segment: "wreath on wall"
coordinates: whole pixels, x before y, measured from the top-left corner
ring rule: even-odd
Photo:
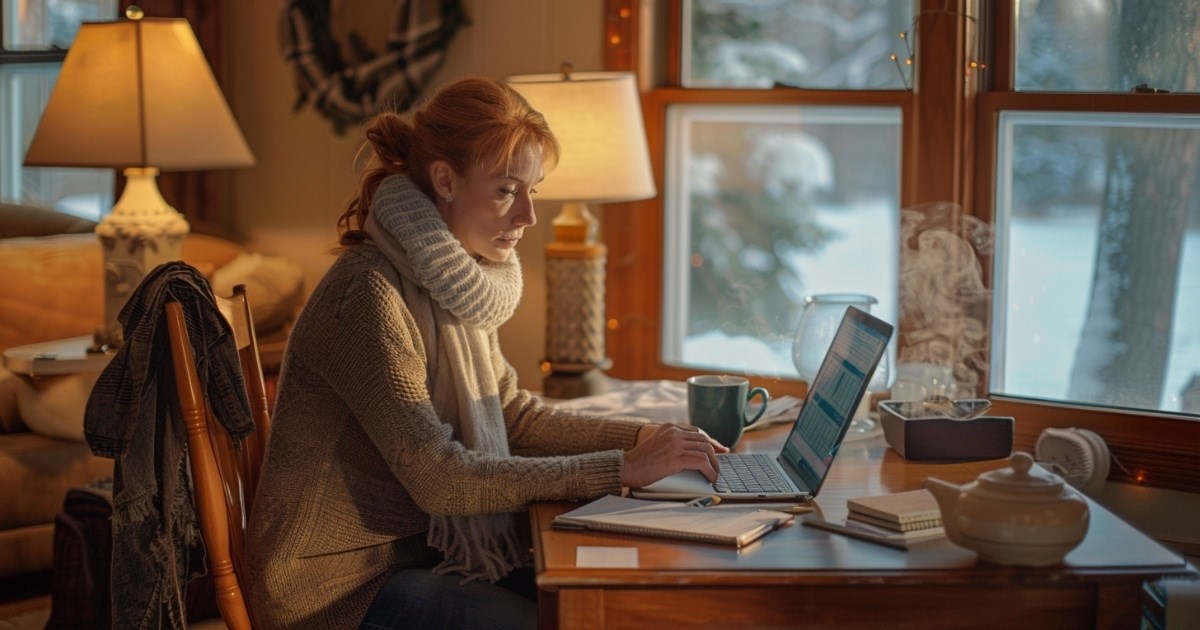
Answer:
[[[459,29],[469,23],[459,0],[396,0],[385,50],[382,54],[371,50],[359,33],[352,31],[347,38],[348,50],[345,56],[331,29],[330,0],[289,0],[283,5],[280,21],[281,46],[285,61],[290,68],[299,94],[293,110],[298,111],[307,105],[329,120],[339,135],[386,108],[401,111],[408,109],[431,75],[444,61],[446,48]]]

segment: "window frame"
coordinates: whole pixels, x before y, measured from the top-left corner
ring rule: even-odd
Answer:
[[[4,11],[0,9],[0,66],[12,65],[39,64],[49,65],[54,64],[61,65],[67,54],[67,50],[54,48],[31,50],[10,50],[5,48],[2,35],[6,25]],[[0,147],[0,153],[7,157],[9,153],[9,147]],[[7,131],[9,120],[0,120],[0,125],[4,125]],[[0,111],[7,111],[7,104],[0,104]],[[23,156],[24,146],[17,151]],[[18,202],[22,200],[6,200],[12,202]],[[24,168],[18,165],[17,169]]]
[[[42,49],[24,50],[4,48],[3,42],[0,42],[0,66],[11,65],[21,65],[56,66],[60,69],[69,51],[69,47],[65,48],[54,47]],[[111,174],[107,176],[113,183],[110,204],[117,199],[117,174],[115,169],[94,168],[85,170],[101,172],[107,170]],[[22,164],[26,147],[16,147],[4,146],[0,151],[7,155],[12,148],[19,157],[15,169],[20,170],[26,168]],[[54,172],[61,167],[42,167],[44,181],[55,180],[59,177]],[[29,203],[41,203],[28,201],[28,197],[24,195],[19,199],[5,199],[0,201],[22,204]],[[4,31],[6,24],[3,11],[0,11],[0,34]],[[84,216],[83,218],[98,222],[99,217]],[[8,126],[10,120],[0,120],[0,124]],[[0,110],[6,110],[7,106],[0,106]],[[97,177],[105,177],[100,173]]]
[[[995,153],[999,111],[1007,110],[1105,111],[1147,113],[1200,112],[1200,94],[1025,93],[1013,91],[1016,13],[1013,0],[920,0],[914,77],[939,77],[911,91],[892,91],[684,89],[679,86],[681,0],[605,0],[604,69],[639,72],[646,129],[658,190],[664,190],[666,107],[673,103],[781,103],[829,105],[888,104],[902,108],[901,207],[934,200],[955,202],[979,219],[994,225]],[[608,253],[607,309],[609,316],[608,352],[615,363],[609,374],[624,379],[683,379],[700,371],[665,365],[660,359],[663,280],[663,204],[660,198],[604,207],[602,230]],[[1048,426],[1089,428],[1103,437],[1118,461],[1109,479],[1191,492],[1200,491],[1200,421],[1180,414],[1130,411],[993,395],[994,412],[1016,418],[1014,448],[1032,452],[1039,433]],[[804,395],[804,384],[796,379],[753,378],[779,394]],[[651,23],[669,24],[666,45],[655,59]],[[992,264],[984,259],[985,282],[992,289]],[[986,60],[986,69],[966,69],[968,60]],[[906,331],[906,322],[900,321],[899,333]]]

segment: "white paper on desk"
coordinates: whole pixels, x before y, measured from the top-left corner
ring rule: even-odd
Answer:
[[[663,380],[633,381],[615,383],[612,390],[604,394],[584,397],[556,403],[556,407],[587,415],[606,416],[622,415],[639,417],[662,422],[686,422],[687,414],[687,397],[686,384],[677,381]]]
[[[576,567],[581,568],[639,568],[637,547],[612,547],[578,546],[576,556]]]
[[[784,395],[777,398],[772,398],[768,404],[767,409],[762,418],[748,426],[743,430],[750,431],[763,429],[778,423],[795,421],[803,404],[803,400],[789,395]]]
[[[607,393],[556,402],[558,408],[588,415],[603,416],[634,416],[661,422],[687,423],[687,387],[685,382],[667,380],[645,380],[641,381],[614,381],[613,389]],[[792,396],[784,395],[770,401],[762,418],[746,430],[764,428],[778,422],[789,422],[795,420],[803,401]]]

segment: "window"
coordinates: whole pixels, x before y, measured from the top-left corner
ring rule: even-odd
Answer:
[[[951,394],[992,396],[999,412],[1018,416],[1017,448],[1029,449],[1044,426],[1080,426],[1099,431],[1125,467],[1113,476],[1193,492],[1200,482],[1200,274],[1200,57],[1200,5],[1188,0],[994,0],[918,0],[914,5],[863,0],[816,0],[781,2],[607,0],[606,64],[609,69],[638,69],[644,84],[647,131],[662,184],[659,199],[607,208],[603,225],[609,249],[610,352],[618,378],[677,378],[714,369],[745,372],[779,391],[803,391],[784,353],[798,295],[833,287],[803,284],[800,279],[841,277],[848,263],[834,260],[824,269],[813,243],[782,238],[801,225],[832,228],[879,245],[850,264],[854,272],[887,264],[878,281],[894,286],[890,307],[886,288],[835,287],[845,292],[880,292],[880,314],[898,323],[897,371],[925,356],[954,359]],[[954,319],[922,331],[905,278],[913,263],[911,220],[949,228],[971,255],[932,267],[931,282],[955,275]],[[864,198],[887,206],[888,218],[872,224],[877,235],[833,223]],[[782,203],[768,194],[770,169],[783,170],[800,183]],[[821,170],[797,166],[813,154],[834,165],[834,186],[821,188]],[[869,160],[852,152],[856,132],[879,140]],[[921,347],[931,329],[947,339]],[[839,128],[836,114],[855,121]]]
[[[728,0],[684,0],[682,9],[681,82],[685,88],[738,87],[768,89],[776,85],[820,89],[905,89],[906,76],[889,57],[900,51],[904,60],[910,51],[895,35],[908,30],[914,16],[913,3],[884,0],[799,1],[785,2],[740,2]]]
[[[1171,99],[1177,92],[1197,92],[1200,70],[1194,52],[1200,44],[1200,7],[1190,0],[1082,3],[1027,0],[1016,6],[1014,93],[997,109],[995,160],[997,246],[991,391],[1054,401],[1200,415],[1200,239],[1200,119],[1193,95]],[[1045,94],[1053,92],[1057,100],[1050,107]]]
[[[908,54],[896,33],[910,26],[914,15],[911,3],[883,1],[750,3],[725,0],[689,0],[682,3],[681,83],[693,90],[665,102],[666,182],[662,196],[665,218],[661,336],[663,363],[685,369],[715,369],[796,379],[791,347],[806,294],[857,293],[875,297],[874,313],[896,320],[897,250],[900,209],[901,137],[906,74],[889,56],[895,50]],[[760,97],[776,86],[826,89],[841,98],[837,103],[813,103],[798,89],[771,103]]]
[[[1000,113],[997,135],[997,252],[992,391],[1036,398],[1162,411],[1200,413],[1200,235],[1200,189],[1183,183],[1200,176],[1195,155],[1200,143],[1200,116],[1009,111]]]
[[[117,11],[117,0],[0,0],[0,30],[3,42],[0,48],[0,136],[0,199],[10,202],[45,206],[97,221],[103,212],[113,205],[113,173],[111,169],[47,168],[22,167],[24,154],[51,93],[63,58],[81,23],[89,20],[112,19]]]
[[[668,108],[667,188],[663,193],[666,218],[664,269],[663,361],[673,365],[795,378],[791,345],[805,294],[862,293],[879,300],[873,310],[894,321],[896,306],[901,113],[898,107],[679,104]]]

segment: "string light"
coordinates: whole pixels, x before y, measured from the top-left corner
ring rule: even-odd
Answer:
[[[901,31],[898,36],[903,43],[906,51],[906,56],[904,60],[904,66],[911,68],[914,58],[911,46],[909,42],[908,33],[905,31]],[[893,53],[889,57],[896,67],[899,74],[904,82],[906,89],[911,89],[911,72],[906,72],[901,66],[898,55]],[[914,29],[919,16],[912,21]]]
[[[902,31],[897,35],[904,44],[906,54],[902,66],[898,55],[894,53],[888,56],[896,67],[907,89],[912,89],[911,78],[911,70],[906,71],[905,67],[910,69],[914,64],[915,56],[909,41],[909,31]],[[916,32],[918,22],[923,14],[943,14],[955,17],[964,17],[974,23],[976,17],[962,13],[943,10],[925,11],[913,18],[911,31]],[[972,57],[965,70],[968,75],[972,72],[986,70],[987,65]]]

